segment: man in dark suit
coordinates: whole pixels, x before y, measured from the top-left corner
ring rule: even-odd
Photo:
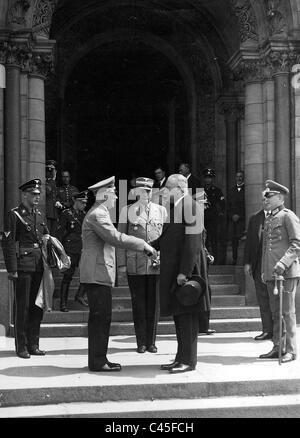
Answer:
[[[179,167],[179,171],[178,173],[184,176],[187,180],[188,184],[188,188],[191,189],[191,195],[195,197],[196,192],[199,191],[202,186],[201,184],[201,180],[197,177],[191,173],[191,166],[187,163],[181,163]]]
[[[165,185],[167,180],[166,173],[163,167],[161,166],[157,166],[154,170],[155,182],[154,180],[152,195],[152,202],[159,204],[159,205],[163,205],[163,194]]]
[[[232,264],[236,266],[238,255],[238,248],[239,242],[245,231],[245,196],[244,175],[243,171],[238,171],[236,174],[236,185],[230,190],[229,199],[229,208],[228,212],[232,243]]]
[[[160,280],[160,312],[162,316],[173,316],[176,330],[177,342],[177,353],[173,363],[161,365],[161,369],[167,370],[171,373],[181,373],[195,370],[197,362],[197,339],[199,327],[199,316],[201,309],[201,300],[194,306],[184,306],[178,300],[175,292],[178,286],[183,286],[192,275],[201,273],[201,257],[203,222],[203,213],[199,204],[188,194],[187,179],[182,175],[176,174],[169,177],[166,184],[166,188],[169,193],[170,206],[168,219],[164,225],[161,237],[151,243],[156,249],[160,249],[160,265],[161,269]],[[205,296],[205,311],[209,306],[209,297]]]
[[[244,269],[246,275],[251,275],[254,281],[257,299],[259,305],[262,323],[262,333],[254,338],[256,340],[263,340],[272,339],[273,331],[273,321],[268,292],[266,284],[262,282],[261,275],[262,252],[263,232],[265,219],[267,212],[263,209],[251,216],[248,227],[244,253]],[[263,199],[263,206],[264,204],[264,197]]]

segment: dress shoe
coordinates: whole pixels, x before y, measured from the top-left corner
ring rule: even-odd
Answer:
[[[286,363],[297,359],[297,355],[292,353],[286,353],[286,354],[282,356],[281,361],[282,363]]]
[[[200,336],[203,335],[201,336],[206,335],[211,335],[217,332],[215,331],[217,330],[211,329],[207,329],[206,331],[202,332],[199,333]]]
[[[140,353],[145,353],[147,351],[147,347],[145,345],[141,345],[143,346],[139,346],[137,349],[137,352]]]
[[[162,370],[166,370],[167,371],[173,368],[178,366],[179,364],[179,362],[175,361],[169,364],[164,364],[160,366],[161,371]]]
[[[89,306],[87,301],[86,301],[84,297],[83,297],[77,296],[79,297],[75,297],[75,301],[76,301],[82,305],[86,307],[88,307]]]
[[[192,367],[192,366],[180,363],[179,362],[176,366],[170,369],[169,368],[169,372],[173,374],[178,373],[182,373],[191,371],[195,370],[195,367]]]
[[[40,356],[44,356],[46,353],[46,351],[42,350],[38,349],[40,348],[35,348],[33,349],[29,349],[30,356],[31,355]]]
[[[60,310],[62,312],[69,312],[69,310],[65,307],[61,307]]]
[[[278,359],[279,355],[279,353],[278,348],[274,347],[269,353],[260,355],[259,358],[262,359]],[[281,354],[283,355],[286,353],[284,352]]]
[[[261,341],[267,340],[271,340],[273,336],[271,333],[264,332],[254,338],[254,340]]]
[[[91,368],[90,366],[89,370],[95,372],[106,372],[121,371],[121,365],[117,363],[115,363],[107,362],[107,363],[102,366],[103,367],[95,368]]]
[[[157,347],[154,345],[150,345],[147,349],[148,352],[153,353],[157,353]]]
[[[16,353],[18,357],[25,359],[31,358],[30,357],[30,355],[28,351],[24,350],[25,351],[21,351]]]

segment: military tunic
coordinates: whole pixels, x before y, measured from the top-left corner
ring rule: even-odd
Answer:
[[[64,276],[63,281],[70,283],[73,277],[76,268],[79,264],[82,247],[82,225],[85,215],[84,211],[77,211],[72,208],[63,211],[59,222],[57,237],[61,241],[67,254],[71,257],[71,266],[68,270],[64,272]]]
[[[44,215],[40,210],[36,209],[30,212],[22,203],[18,207],[11,210],[7,216],[5,230],[2,243],[5,263],[7,271],[10,273],[18,272],[18,276],[15,286],[15,296],[14,317],[15,337],[16,351],[21,352],[28,348],[29,350],[38,348],[39,344],[39,337],[40,325],[43,314],[43,310],[35,305],[35,301],[43,275],[43,262],[41,248],[43,235],[49,233]]]
[[[74,202],[72,198],[73,195],[79,192],[79,191],[76,187],[69,184],[57,188],[57,200],[62,204],[64,209],[67,209],[73,206]]]
[[[262,267],[263,278],[267,285],[268,290],[273,321],[273,343],[277,348],[279,344],[279,295],[274,295],[274,276],[273,271],[276,264],[280,261],[285,267],[284,277],[283,310],[283,349],[288,353],[297,354],[296,331],[295,297],[300,275],[300,264],[299,260],[300,252],[300,219],[290,210],[282,206],[273,210],[267,217],[265,221],[263,240]]]
[[[145,254],[130,250],[119,249],[117,255],[118,267],[127,266],[128,283],[131,295],[132,303],[133,315],[137,344],[138,348],[144,346],[149,348],[155,344],[158,316],[158,281],[159,267],[154,267],[151,260]],[[126,207],[122,210],[118,228],[120,232],[133,236],[141,238],[149,243],[158,239],[162,232],[163,225],[167,218],[167,211],[164,207],[153,202],[149,202],[146,206],[137,202],[132,205]]]
[[[224,227],[225,199],[221,189],[211,184],[212,185],[206,185],[204,188],[207,198],[207,207],[204,212],[205,228],[207,232],[207,243],[210,248],[210,250],[215,259],[217,265],[219,261],[219,254],[223,248],[219,247],[219,240],[224,240],[218,238],[224,236],[223,229]]]

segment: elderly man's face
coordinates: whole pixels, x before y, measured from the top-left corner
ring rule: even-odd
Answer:
[[[267,196],[264,204],[267,211],[271,211],[282,205],[284,203],[284,199],[283,195],[274,193],[267,193]]]

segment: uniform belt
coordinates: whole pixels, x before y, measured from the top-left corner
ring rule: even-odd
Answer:
[[[33,244],[28,244],[24,245],[20,244],[20,248],[27,250],[25,249],[39,248],[39,244],[37,243],[31,243]]]

